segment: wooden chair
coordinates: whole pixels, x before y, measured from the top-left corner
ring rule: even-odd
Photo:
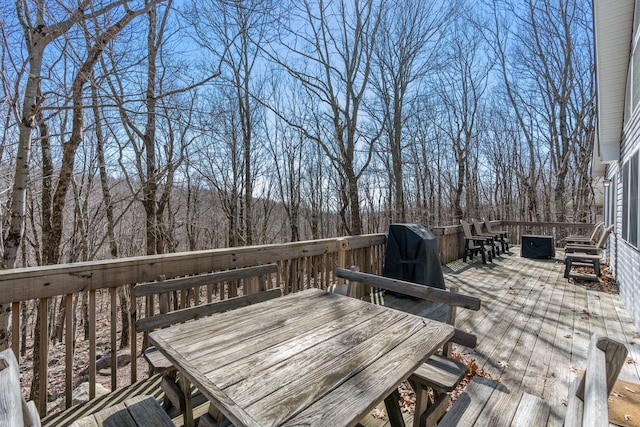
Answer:
[[[182,278],[154,282],[136,285],[134,289],[135,297],[148,297],[153,307],[156,294],[159,300],[159,313],[136,320],[136,332],[147,332],[207,316],[231,310],[275,298],[281,295],[281,289],[266,290],[265,275],[277,273],[277,264],[270,264],[261,266],[243,268]],[[219,283],[221,282],[242,280],[253,281],[254,278],[259,278],[259,286],[245,283],[245,292],[254,292],[242,296],[200,305],[169,311],[171,295],[178,291],[185,292],[194,287]],[[181,379],[177,377],[177,369],[154,347],[150,347],[143,351],[149,365],[150,375],[160,372],[163,376],[161,385],[166,397],[164,406],[173,405],[185,414],[185,420],[190,417],[190,394],[185,394],[178,383]]]
[[[614,225],[610,225],[604,229],[601,236],[597,243],[593,245],[587,244],[569,244],[565,245],[565,253],[579,253],[592,254],[596,255],[601,253],[602,249],[606,246],[610,233],[613,231]]]
[[[491,263],[492,261],[492,254],[495,248],[493,242],[493,238],[489,238],[481,236],[474,236],[471,231],[470,224],[464,220],[460,220],[463,229],[465,244],[464,242],[463,262],[466,262],[467,256],[472,260],[474,255],[480,254],[483,264],[487,264],[487,257]]]
[[[496,244],[501,242],[499,240],[500,235],[497,233],[483,232],[482,227],[483,223],[475,219],[471,219],[474,229],[475,235],[485,237],[488,239],[491,239],[490,242],[493,252],[493,256],[500,255],[500,247]],[[504,253],[504,246],[502,249]]]
[[[443,416],[449,404],[449,397],[447,393],[454,390],[467,373],[466,364],[450,359],[452,343],[457,343],[469,348],[474,348],[477,344],[477,337],[456,328],[454,335],[449,342],[445,343],[442,355],[433,355],[410,376],[409,380],[416,393],[416,410],[414,416],[414,427],[423,426],[431,427]],[[354,282],[389,291],[433,302],[446,304],[448,307],[447,322],[455,327],[456,307],[462,307],[478,311],[481,303],[479,298],[458,293],[456,287],[448,291],[417,284],[341,268],[336,268],[336,276],[349,280],[348,286],[354,286]],[[428,389],[432,389],[434,396],[433,403],[429,399]]]
[[[509,251],[509,245],[508,232],[504,230],[494,230],[491,225],[490,221],[483,219],[483,221],[488,232],[491,233],[498,235],[499,237],[497,238],[500,242],[503,248],[503,252],[505,252],[505,253]]]
[[[572,235],[568,236],[564,239],[566,244],[597,244],[598,241],[597,236],[600,231],[604,229],[604,222],[600,221],[601,222],[596,223],[592,232],[591,235]]]
[[[597,245],[577,244],[565,245],[565,266],[564,277],[595,281],[601,274],[600,267],[600,263],[602,259],[602,250],[605,246],[608,238],[614,226],[612,225],[604,229]],[[579,273],[571,271],[573,267],[584,267],[592,269],[594,273]]]
[[[475,377],[437,426],[439,427],[500,425],[523,426],[546,426],[551,412],[547,403],[538,397],[522,392],[511,392],[503,385],[485,378]],[[575,380],[570,387],[564,426],[569,427],[585,426],[608,427],[609,423],[607,402],[609,394],[626,359],[627,350],[624,345],[608,338],[593,336],[589,346],[587,364],[584,376]]]
[[[22,396],[20,388],[20,375],[18,363],[13,351],[9,348],[0,352],[0,426],[39,427],[41,423],[37,409],[33,401],[27,402]]]

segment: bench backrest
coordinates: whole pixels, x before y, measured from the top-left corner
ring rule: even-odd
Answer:
[[[604,229],[602,234],[597,244],[597,248],[601,249],[605,247],[608,238],[614,227],[614,225],[611,225]]]
[[[600,221],[601,222],[596,223],[590,237],[590,241],[594,242],[598,233],[604,226],[604,222]]]
[[[173,279],[141,284],[134,287],[135,297],[152,297],[158,294],[159,300],[159,313],[142,318],[136,321],[136,332],[146,332],[195,319],[253,304],[281,296],[281,289],[266,290],[265,276],[277,272],[277,264],[269,264],[260,266],[243,268],[183,278]],[[191,288],[219,283],[227,281],[234,281],[243,279],[250,280],[257,277],[259,281],[258,287],[245,285],[244,291],[245,295],[224,300],[169,311],[169,295],[173,292],[190,290]]]
[[[619,373],[626,360],[628,350],[623,344],[606,337],[601,337],[594,335],[591,340],[588,352],[587,364],[584,375],[580,378],[575,378],[570,388],[565,423],[565,427],[582,426],[601,426],[605,427],[609,425],[608,408],[608,397],[615,383]]]
[[[455,312],[457,307],[462,307],[476,311],[480,309],[481,303],[479,298],[467,295],[457,293],[457,288],[449,291],[404,281],[346,269],[342,268],[336,268],[336,276],[342,278],[371,286],[375,288],[383,289],[405,295],[415,297],[434,302],[444,303],[449,306],[447,322],[455,327]],[[450,341],[463,345],[470,348],[474,348],[477,344],[477,337],[474,335],[455,328],[454,335]],[[449,346],[445,346],[444,352],[448,355],[449,351]]]

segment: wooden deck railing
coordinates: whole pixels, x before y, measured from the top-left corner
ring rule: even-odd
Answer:
[[[12,305],[11,346],[18,355],[24,333],[31,335],[34,325],[33,307],[38,306],[41,313],[47,313],[51,307],[64,307],[65,313],[63,342],[54,345],[64,353],[64,370],[48,376],[50,339],[47,333],[41,333],[39,370],[42,380],[38,408],[43,416],[47,411],[47,388],[64,381],[66,407],[71,406],[74,380],[86,369],[91,397],[95,395],[97,351],[117,354],[119,327],[123,324],[118,302],[118,291],[123,287],[131,296],[135,284],[154,281],[161,277],[166,279],[271,263],[278,263],[278,273],[269,279],[269,287],[281,287],[284,293],[294,292],[311,287],[326,289],[330,285],[341,280],[334,276],[335,268],[357,265],[362,272],[381,274],[386,242],[386,234],[369,235],[280,244],[200,251],[8,270],[0,270],[0,303]],[[511,242],[518,243],[521,234],[543,234],[560,236],[572,233],[589,233],[594,224],[535,223],[511,221],[494,221],[494,228],[507,229]],[[129,319],[131,327],[130,344],[132,354],[127,381],[119,379],[117,363],[111,363],[109,372],[112,388],[123,387],[140,379],[136,357],[142,349],[138,342],[141,337],[134,329],[135,320],[149,314],[149,302],[141,299],[130,305]],[[437,239],[442,264],[461,259],[464,243],[461,226],[433,227]],[[199,304],[201,297],[225,299],[243,292],[242,284],[231,283],[204,287],[193,298],[192,304]],[[80,295],[87,299],[88,312],[88,340],[75,332]],[[49,331],[48,316],[40,316],[37,327],[41,331]],[[21,357],[21,366],[32,364],[32,357]],[[88,367],[82,360],[88,360]]]
[[[591,234],[595,226],[593,223],[570,223],[548,222],[539,222],[507,221],[505,220],[498,223],[500,228],[508,231],[510,241],[515,244],[519,244],[521,235],[545,235],[554,236],[556,247],[563,247],[565,243],[563,239],[571,234],[579,234],[586,235]],[[491,222],[492,226],[495,223]]]
[[[118,287],[125,286],[129,296],[135,284],[155,281],[160,277],[171,278],[271,263],[278,263],[278,274],[269,281],[269,287],[281,287],[285,293],[294,292],[311,287],[326,288],[336,280],[334,276],[335,268],[357,264],[363,272],[380,274],[386,242],[385,234],[378,234],[291,243],[190,252],[8,270],[0,270],[0,303],[12,305],[11,344],[15,354],[19,354],[22,333],[32,334],[33,324],[28,328],[21,328],[27,315],[23,310],[32,310],[37,303],[41,313],[48,313],[50,308],[61,304],[65,309],[64,344],[64,358],[65,362],[64,375],[48,376],[50,339],[46,332],[49,328],[47,315],[40,316],[37,327],[42,331],[40,342],[40,376],[48,380],[41,381],[40,396],[37,406],[43,417],[47,410],[47,386],[51,387],[55,381],[65,380],[66,407],[71,407],[74,375],[86,368],[76,356],[82,351],[88,351],[88,378],[91,398],[95,395],[96,373],[96,360],[98,344],[113,354],[117,354],[119,326],[122,322],[118,302]],[[117,363],[111,363],[110,371],[112,388],[125,386],[139,379],[136,356],[141,349],[137,342],[139,338],[134,329],[136,318],[145,316],[148,307],[143,300],[130,304],[131,346],[132,352],[129,381],[125,384],[118,383]],[[88,343],[79,346],[73,324],[79,295],[84,293],[88,298]],[[217,298],[225,299],[243,291],[236,283],[203,289],[209,300],[214,292]],[[22,357],[21,366],[30,365],[31,357]],[[103,322],[108,322],[108,336],[97,335],[106,328]],[[192,303],[199,304],[200,291]],[[106,318],[97,323],[100,312]]]
[[[495,230],[499,229],[507,231],[509,240],[513,244],[520,245],[520,237],[524,234],[544,235],[555,236],[556,247],[564,247],[563,238],[571,234],[590,234],[596,224],[577,223],[539,222],[513,221],[502,220],[500,221],[491,221],[492,228]],[[462,258],[464,245],[463,231],[460,225],[434,227],[432,230],[436,236],[442,264],[446,264],[456,260]]]

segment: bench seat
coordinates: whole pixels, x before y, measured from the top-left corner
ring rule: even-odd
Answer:
[[[73,423],[72,427],[144,427],[175,427],[171,419],[153,396],[138,396],[129,399],[105,409],[83,418]]]
[[[138,381],[128,386],[120,388],[112,392],[95,398],[86,402],[73,406],[62,411],[42,418],[42,427],[50,427],[67,426],[80,419],[88,416],[94,413],[125,401],[136,396],[141,395],[152,396],[159,400],[163,398],[164,394],[160,386],[162,378],[160,374],[156,374],[144,380]]]
[[[419,382],[443,392],[448,392],[453,391],[462,380],[468,372],[465,364],[455,360],[447,358],[442,355],[434,354],[412,374],[411,381]]]
[[[601,275],[600,266],[600,262],[603,256],[599,255],[582,253],[565,253],[565,265],[564,278],[576,278],[590,280],[596,280]],[[576,273],[571,271],[572,267],[585,267],[593,269],[593,274],[585,273]]]

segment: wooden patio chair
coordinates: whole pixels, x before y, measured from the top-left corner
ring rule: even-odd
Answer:
[[[466,364],[450,358],[453,343],[459,344],[469,348],[475,348],[477,344],[477,336],[455,328],[454,336],[444,345],[442,354],[434,354],[408,378],[416,394],[416,410],[414,416],[414,427],[426,426],[433,427],[445,413],[449,405],[449,392],[453,391],[466,375],[467,369]],[[481,305],[481,300],[475,297],[458,293],[458,287],[452,287],[449,291],[395,279],[359,272],[353,266],[351,270],[340,268],[336,268],[336,276],[349,280],[347,286],[353,287],[364,284],[376,289],[380,289],[436,303],[447,305],[446,323],[455,327],[456,309],[460,307],[478,311]],[[429,397],[429,388],[433,394],[433,402]]]
[[[597,255],[601,253],[602,249],[607,245],[608,238],[614,227],[614,225],[611,225],[604,229],[601,236],[597,243],[592,245],[584,244],[567,244],[564,249],[566,253],[581,253]]]
[[[568,236],[564,239],[566,244],[586,244],[590,245],[597,244],[598,240],[597,237],[599,232],[604,229],[604,222],[600,221],[594,227],[593,232],[589,235],[572,235]]]
[[[492,228],[490,221],[483,219],[483,221],[488,232],[491,233],[499,234],[500,237],[498,239],[501,243],[503,246],[503,252],[508,252],[509,250],[509,245],[508,232],[504,230],[496,230]]]
[[[474,255],[480,254],[483,264],[487,264],[487,256],[490,262],[492,262],[492,250],[494,247],[492,243],[494,239],[481,236],[474,236],[471,231],[470,225],[468,222],[461,219],[460,222],[463,228],[465,244],[464,242],[463,262],[466,262],[467,256],[472,260]]]
[[[568,279],[571,278],[586,280],[596,281],[601,274],[600,267],[600,262],[602,258],[602,250],[606,245],[609,235],[615,226],[611,225],[603,230],[601,237],[596,245],[577,244],[565,245],[565,266],[564,277]],[[584,267],[593,269],[593,273],[580,273],[571,271],[573,267]]]
[[[474,218],[471,220],[474,228],[475,235],[481,236],[485,236],[492,239],[491,243],[494,248],[494,252],[493,253],[495,257],[496,253],[499,257],[500,253],[500,248],[495,244],[499,242],[500,235],[499,233],[485,232],[482,229],[483,224],[479,221]],[[502,251],[505,252],[503,245]]]

